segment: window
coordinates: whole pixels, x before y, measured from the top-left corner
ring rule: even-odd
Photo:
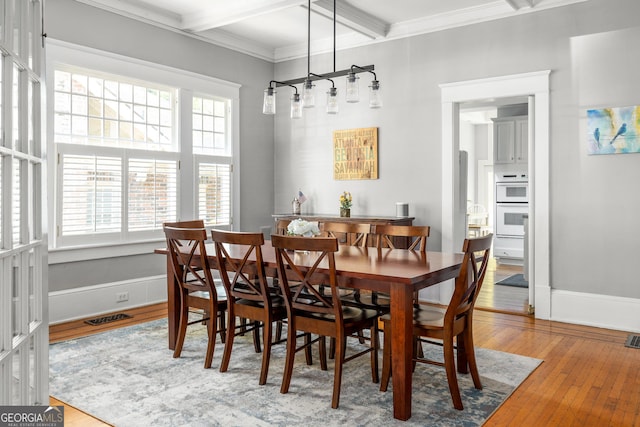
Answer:
[[[81,53],[67,46],[51,46],[53,61],[50,86],[50,108],[53,125],[53,148],[56,154],[55,175],[55,233],[51,249],[75,246],[125,244],[162,238],[162,223],[181,219],[202,218],[206,225],[231,228],[233,205],[233,133],[232,106],[238,92],[220,84],[198,81],[193,85],[194,76],[184,77],[185,73],[138,61],[82,48]]]

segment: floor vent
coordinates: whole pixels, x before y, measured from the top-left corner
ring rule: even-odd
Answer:
[[[626,347],[640,349],[640,335],[629,335],[625,344]]]
[[[125,319],[131,318],[133,317],[129,315],[124,313],[120,313],[112,315],[106,316],[105,316],[93,319],[87,320],[84,322],[90,325],[96,326],[115,321]]]

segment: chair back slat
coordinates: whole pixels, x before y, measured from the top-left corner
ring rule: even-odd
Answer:
[[[454,319],[472,310],[483,283],[489,261],[493,234],[489,234],[478,238],[465,239],[463,246],[464,256],[459,273],[456,279],[454,292],[445,315],[445,325],[448,319]]]
[[[394,237],[403,237],[409,239],[408,249],[415,251],[426,252],[427,240],[430,234],[430,226],[393,225],[389,224],[377,224],[373,226],[373,234],[375,235],[376,247],[380,248],[386,245],[388,248],[396,248],[396,244],[394,241]]]
[[[305,237],[272,235],[272,244],[276,251],[276,257],[279,283],[281,287],[289,313],[300,311],[322,314],[334,314],[337,322],[342,323],[342,308],[338,293],[334,254],[338,249],[337,239],[332,237]],[[331,295],[324,295],[318,291],[319,286],[331,286]],[[328,267],[328,273],[319,273],[318,269],[322,266],[323,269]],[[298,253],[294,251],[308,251],[308,253]]]
[[[175,278],[180,287],[191,290],[197,290],[201,289],[205,291],[210,292],[213,298],[217,297],[215,287],[208,260],[205,242],[207,237],[206,229],[202,228],[181,228],[164,225],[163,227],[167,242],[167,246],[171,261],[172,270]]]
[[[320,227],[321,231],[328,237],[338,238],[342,234],[356,236],[350,243],[351,246],[357,246],[366,247],[368,242],[368,237],[371,231],[371,225],[369,224],[346,222],[323,222]]]
[[[263,302],[270,306],[269,290],[266,278],[262,254],[262,246],[264,242],[264,237],[262,233],[237,232],[213,229],[211,234],[215,249],[219,272],[228,295],[233,297]],[[242,258],[230,255],[228,248],[232,246],[242,248]]]

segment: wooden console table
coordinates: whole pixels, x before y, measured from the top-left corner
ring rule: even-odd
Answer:
[[[371,216],[361,216],[341,217],[337,215],[307,214],[296,215],[292,214],[274,214],[273,217],[276,224],[280,220],[292,220],[300,218],[309,221],[317,221],[318,223],[327,222],[342,222],[361,223],[373,225],[377,224],[404,225],[412,225],[414,217]],[[350,244],[355,237],[350,235],[346,235],[338,239],[340,244]],[[374,247],[376,243],[374,236],[369,236],[368,246]],[[396,240],[394,243],[399,248],[405,248],[409,245]]]

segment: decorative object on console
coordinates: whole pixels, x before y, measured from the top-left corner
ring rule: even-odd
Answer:
[[[287,234],[296,236],[311,237],[319,235],[320,231],[317,222],[307,221],[300,219],[296,219],[291,221],[287,227]]]
[[[350,192],[344,191],[340,196],[339,200],[340,202],[340,217],[350,217],[350,209],[352,205],[352,196]]]

